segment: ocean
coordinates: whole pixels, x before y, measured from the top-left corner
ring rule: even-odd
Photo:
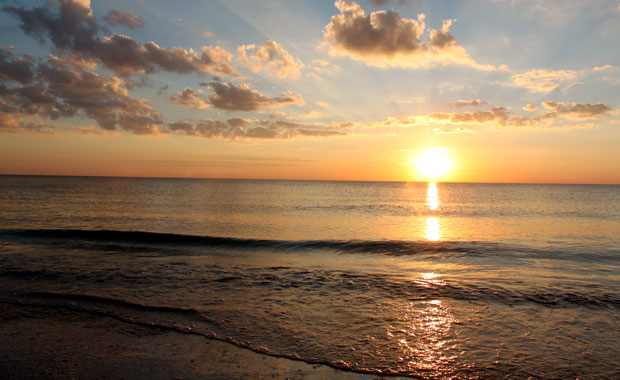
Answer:
[[[360,373],[433,379],[454,378],[579,378],[583,379],[620,378],[620,185],[588,185],[420,183],[69,177],[0,176],[0,303],[108,316],[127,324],[155,327],[225,342],[255,352]]]

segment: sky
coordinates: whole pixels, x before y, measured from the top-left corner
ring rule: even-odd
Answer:
[[[431,150],[444,152],[451,160],[451,169],[439,180],[457,182],[586,183],[620,184],[620,1],[444,1],[440,0],[272,1],[64,0],[32,1],[0,0],[0,174],[13,174],[400,181],[427,181],[416,167],[416,157]]]

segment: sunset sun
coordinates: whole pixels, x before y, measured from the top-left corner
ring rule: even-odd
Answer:
[[[414,165],[418,176],[422,179],[432,181],[438,180],[448,174],[452,168],[452,160],[446,148],[432,148],[423,150],[414,158]]]

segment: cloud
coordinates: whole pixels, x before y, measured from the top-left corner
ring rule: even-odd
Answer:
[[[195,91],[189,88],[185,88],[182,92],[177,92],[172,95],[170,99],[173,103],[185,105],[198,109],[203,109],[209,107],[209,103],[203,98],[201,90]]]
[[[167,126],[172,133],[208,138],[241,139],[288,139],[301,136],[316,137],[330,137],[347,135],[343,132],[326,128],[316,124],[303,123],[287,120],[269,118],[264,120],[232,118],[227,120],[226,122],[208,119],[196,122],[182,122],[172,123]]]
[[[17,134],[28,133],[51,134],[58,134],[53,125],[34,121],[26,121],[24,115],[20,114],[15,114],[13,109],[5,103],[0,101],[0,133],[12,133]]]
[[[299,59],[295,59],[292,55],[279,44],[272,40],[267,40],[262,42],[258,47],[253,44],[239,46],[237,50],[240,58],[243,62],[247,63],[252,71],[257,72],[263,70],[274,73],[280,78],[290,77],[295,78],[299,77],[300,71],[305,65]]]
[[[145,27],[145,22],[143,18],[132,13],[127,11],[116,10],[112,10],[103,16],[104,20],[111,25],[122,25],[132,29]]]
[[[21,57],[15,58],[13,50],[10,46],[8,50],[0,49],[0,81],[6,81],[11,80],[26,84],[32,81],[34,73],[33,72],[33,61],[32,57]]]
[[[433,128],[433,132],[437,134],[453,134],[470,133],[474,133],[474,131],[473,130],[460,127],[455,127],[457,128]]]
[[[549,92],[558,89],[561,83],[576,77],[577,72],[572,70],[554,70],[537,69],[512,76],[512,83],[517,86],[538,92]]]
[[[486,101],[482,101],[478,99],[474,100],[458,100],[455,105],[456,105],[457,108],[468,106],[480,106],[489,103]]]
[[[545,101],[541,103],[543,107],[552,111],[552,112],[545,115],[550,116],[557,116],[569,119],[575,119],[579,120],[584,119],[590,119],[594,120],[603,118],[603,114],[607,113],[612,110],[606,105],[602,103],[592,104],[584,104],[572,102],[559,102]]]
[[[340,71],[340,67],[325,60],[319,59],[314,59],[310,65],[306,66],[306,75],[307,75],[316,79],[322,79],[322,76],[325,75],[331,76]]]
[[[46,61],[39,63],[34,70],[33,78],[28,84],[8,86],[4,83],[0,84],[0,100],[3,106],[3,112],[10,113],[13,117],[9,124],[12,125],[17,122],[24,128],[34,121],[45,119],[55,120],[66,117],[71,117],[81,113],[97,122],[100,127],[107,130],[114,130],[118,127],[136,134],[158,134],[163,124],[162,118],[152,107],[148,101],[128,95],[125,81],[117,77],[101,75],[94,72],[75,67],[68,61],[51,55]]]
[[[611,69],[614,67],[612,65],[606,64],[607,65],[599,66],[595,66],[593,69],[593,71],[601,71]]]
[[[424,115],[399,118],[392,118],[380,123],[376,123],[375,126],[398,126],[402,127],[423,126],[432,126],[435,133],[455,133],[472,132],[462,126],[477,125],[482,125],[494,127],[516,127],[547,128],[569,128],[593,126],[593,123],[568,124],[560,119],[585,120],[597,120],[602,119],[604,114],[611,112],[610,108],[604,104],[559,103],[547,101],[542,103],[543,107],[548,110],[531,117],[514,115],[504,107],[498,106],[489,110],[457,113],[443,112],[435,112]],[[531,113],[538,109],[535,105],[529,104],[523,108]]]
[[[332,122],[329,124],[329,128],[338,129],[346,129],[351,128],[355,126],[355,123],[354,123],[350,121],[345,121],[343,122]]]
[[[444,20],[441,30],[430,30],[428,42],[422,41],[426,27],[424,14],[419,14],[417,20],[400,17],[399,12],[392,10],[382,10],[367,14],[357,2],[342,0],[335,3],[340,13],[332,17],[324,32],[324,40],[330,47],[330,54],[335,55],[347,56],[364,62],[369,65],[381,67],[396,66],[413,68],[452,64],[459,64],[466,65],[483,70],[495,70],[495,66],[479,64],[469,57],[465,49],[457,43],[449,30],[452,24],[452,20]]]
[[[505,107],[494,107],[489,111],[479,111],[459,113],[452,113],[438,112],[432,113],[427,116],[427,119],[437,121],[447,121],[453,124],[482,124],[494,122],[498,122],[503,123],[508,117]]]
[[[382,7],[386,5],[391,2],[393,3],[397,2],[399,5],[403,5],[407,4],[410,0],[396,0],[398,1],[392,0],[369,0],[369,2],[375,6],[377,8]]]
[[[294,95],[288,92],[279,97],[268,97],[255,90],[252,90],[246,83],[239,86],[229,83],[224,83],[213,81],[205,86],[213,91],[208,97],[208,103],[212,106],[216,108],[228,111],[252,111],[260,108],[277,106],[289,104],[298,104],[303,103],[303,98],[299,95]]]
[[[127,76],[138,73],[151,73],[160,70],[182,74],[194,72],[201,73],[218,73],[232,75],[236,74],[230,63],[233,56],[221,47],[203,46],[198,53],[192,49],[184,49],[179,47],[165,48],[158,46],[155,42],[139,43],[130,37],[114,33],[103,37],[99,35],[101,28],[94,17],[87,1],[57,0],[58,12],[47,6],[40,6],[28,10],[17,6],[4,6],[2,10],[20,21],[20,27],[25,34],[39,39],[41,43],[50,42],[58,52],[70,55],[76,55],[85,60],[95,60],[104,64],[118,75]]]

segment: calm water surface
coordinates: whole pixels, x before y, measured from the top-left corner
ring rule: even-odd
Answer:
[[[134,323],[148,323],[223,340],[256,351],[362,372],[430,378],[620,378],[620,186],[475,184],[153,179],[0,176],[0,301],[104,313]]]

